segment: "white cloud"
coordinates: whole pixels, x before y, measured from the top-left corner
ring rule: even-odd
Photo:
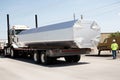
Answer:
[[[118,14],[120,17],[120,12]]]

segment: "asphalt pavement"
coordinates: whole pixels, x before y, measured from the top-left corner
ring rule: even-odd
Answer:
[[[34,64],[33,60],[31,59],[26,59],[20,58],[14,59],[2,57],[0,59],[0,80],[120,80],[120,58],[118,57],[117,59],[113,60],[110,52],[102,52],[102,54],[101,56],[97,56],[97,54],[82,55],[81,61],[78,63],[66,63],[63,58],[60,59],[54,63],[50,65],[45,66],[38,64]]]

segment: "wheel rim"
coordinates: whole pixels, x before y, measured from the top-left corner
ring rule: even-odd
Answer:
[[[14,57],[14,53],[12,49],[11,50],[11,57]]]
[[[37,53],[34,53],[34,61],[38,61],[37,57]]]
[[[45,55],[43,54],[41,54],[41,62],[44,63],[45,63]]]
[[[6,49],[4,49],[4,50],[4,54],[6,57],[7,53]]]

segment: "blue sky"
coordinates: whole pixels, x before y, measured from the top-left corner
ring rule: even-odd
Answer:
[[[5,39],[7,35],[6,30],[7,25],[6,22],[6,14],[9,14],[10,16],[10,26],[17,25],[15,24],[22,25],[26,25],[30,27],[30,28],[34,28],[35,27],[34,16],[36,13],[38,16],[38,25],[40,26],[57,23],[65,21],[72,20],[73,18],[73,13],[75,13],[76,17],[76,18],[80,18],[81,13],[82,14],[84,18],[84,20],[93,20],[97,22],[101,28],[101,32],[115,32],[120,31],[120,0],[0,0],[0,39]]]

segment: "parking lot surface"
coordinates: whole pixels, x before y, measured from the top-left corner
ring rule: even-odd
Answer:
[[[97,56],[97,54],[82,55],[81,61],[78,63],[66,63],[62,58],[57,61],[54,63],[50,65],[45,66],[38,64],[34,64],[34,62],[30,59],[26,59],[20,58],[14,59],[1,57],[0,60],[0,80],[120,80],[120,58],[118,58],[114,60],[112,58],[111,53],[107,52],[102,52],[102,54],[101,56]]]

